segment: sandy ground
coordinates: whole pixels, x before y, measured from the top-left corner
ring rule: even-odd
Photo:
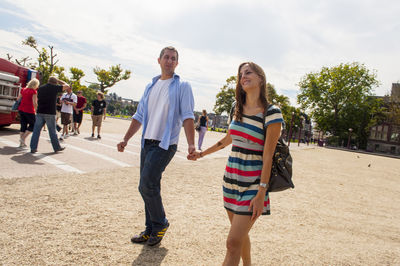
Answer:
[[[226,158],[209,159],[205,158],[197,162],[174,161],[169,165],[163,177],[162,193],[167,215],[171,225],[161,245],[154,248],[130,243],[130,237],[144,228],[143,202],[137,190],[139,175],[138,167],[123,168],[82,174],[62,174],[24,178],[0,179],[0,265],[117,265],[220,265],[225,255],[225,240],[230,226],[223,206],[221,187]],[[250,234],[252,245],[253,265],[400,265],[400,159],[395,159],[320,148],[303,150],[293,150],[295,190],[271,194],[271,216],[263,216],[256,223]]]

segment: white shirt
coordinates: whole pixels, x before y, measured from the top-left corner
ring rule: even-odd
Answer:
[[[73,103],[77,103],[77,97],[72,91],[70,94],[66,93],[63,94],[60,100],[61,100],[62,104],[61,112],[65,113],[69,113],[72,114],[73,112],[73,105],[69,104],[68,105],[63,102],[64,98],[65,99],[69,101],[72,100]]]
[[[166,122],[170,103],[169,102],[169,86],[173,80],[171,77],[170,79],[164,80],[159,79],[154,85],[151,89],[149,96],[148,103],[148,123],[144,138],[145,139],[161,140],[167,123]]]

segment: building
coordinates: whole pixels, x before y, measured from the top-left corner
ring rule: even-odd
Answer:
[[[400,155],[400,123],[392,122],[385,122],[372,126],[370,129],[370,135],[368,139],[367,147],[367,151],[387,153],[395,155]],[[390,101],[392,101],[391,104],[395,104],[400,105],[400,83],[393,83],[392,86],[391,97]],[[386,97],[385,102],[389,101],[389,97]]]

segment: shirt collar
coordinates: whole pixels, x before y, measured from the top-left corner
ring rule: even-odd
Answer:
[[[152,80],[153,85],[155,82],[156,82],[160,79],[161,75],[159,75],[155,76]],[[174,73],[172,78],[175,80],[175,79],[179,79],[180,77],[178,74]]]

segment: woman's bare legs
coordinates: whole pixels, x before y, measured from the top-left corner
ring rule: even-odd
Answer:
[[[231,223],[231,227],[226,244],[227,246],[227,251],[223,265],[238,265],[240,261],[240,257],[242,257],[243,263],[244,266],[251,265],[251,256],[250,249],[251,245],[249,236],[248,234],[251,228],[255,221],[251,221],[251,216],[243,215],[237,215],[229,211],[227,211],[229,219]]]

